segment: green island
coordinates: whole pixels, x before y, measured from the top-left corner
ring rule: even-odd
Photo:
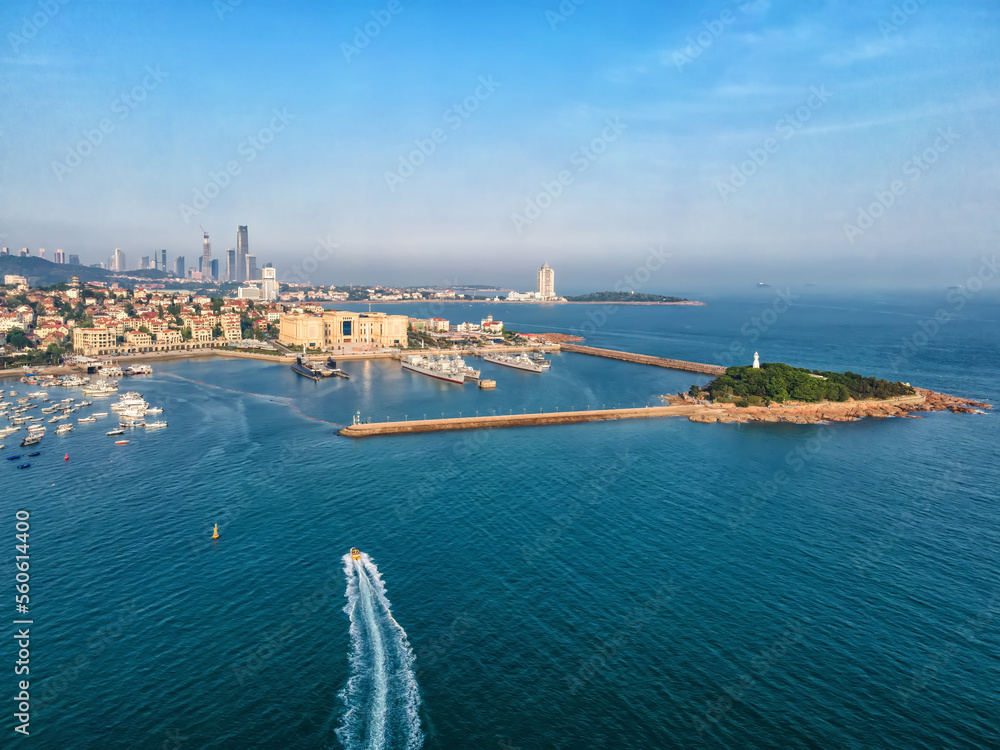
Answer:
[[[570,302],[611,302],[626,303],[633,302],[654,303],[658,302],[665,303],[690,302],[689,300],[680,297],[622,291],[603,291],[573,296],[566,296],[565,299]]]
[[[872,400],[914,395],[916,391],[908,384],[859,375],[850,371],[842,373],[813,371],[780,363],[761,363],[759,368],[748,366],[726,368],[726,372],[704,386],[692,386],[689,393],[696,398],[707,392],[708,398],[717,403],[734,403],[738,406],[768,405],[772,402],[796,401],[810,403],[825,401]]]

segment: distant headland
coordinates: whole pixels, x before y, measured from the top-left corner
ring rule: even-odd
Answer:
[[[564,299],[569,303],[612,304],[652,304],[675,305],[704,305],[705,303],[686,299],[681,297],[623,291],[602,291],[579,295],[567,295]]]

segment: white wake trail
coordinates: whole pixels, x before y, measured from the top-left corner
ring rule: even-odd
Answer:
[[[346,707],[341,726],[335,732],[346,750],[387,750],[399,748],[419,750],[423,743],[419,714],[420,697],[413,666],[414,659],[406,634],[393,617],[382,579],[377,567],[365,553],[360,561],[352,561],[350,554],[344,555],[344,569],[347,582],[345,611],[350,619],[351,652],[350,659],[351,674],[340,696]]]

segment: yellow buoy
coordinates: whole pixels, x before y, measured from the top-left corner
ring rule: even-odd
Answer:
[[[212,537],[213,539],[217,539],[219,538],[218,527],[217,522],[214,527],[214,529]]]

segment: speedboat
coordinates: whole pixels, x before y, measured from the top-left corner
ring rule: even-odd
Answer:
[[[7,461],[12,461],[21,458],[21,454],[19,454],[7,457]]]
[[[25,469],[30,467],[31,465],[30,463],[26,463],[17,466],[18,469]]]
[[[40,455],[43,453],[40,451],[36,452],[33,452],[28,454],[28,457],[35,457]]]
[[[112,436],[113,435],[119,435],[124,434],[124,429],[120,428],[116,429],[115,429],[108,431],[107,431],[106,435]]]
[[[352,560],[359,561],[361,558],[361,554],[358,548],[351,548],[350,552]]]

